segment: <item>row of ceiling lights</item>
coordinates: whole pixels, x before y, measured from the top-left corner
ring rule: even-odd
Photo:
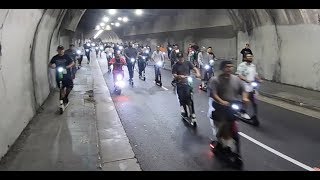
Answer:
[[[119,27],[121,25],[120,22],[111,22],[110,25],[105,23],[108,23],[110,20],[110,18],[106,16],[101,19],[105,22],[102,22],[98,25],[96,26],[96,30],[100,31],[107,30],[111,30],[111,26],[114,26]],[[109,15],[113,16],[118,13],[116,9],[109,9],[108,11]],[[118,17],[117,20],[120,21],[124,22],[125,23],[129,21],[128,17]],[[140,9],[136,9],[135,12],[135,13],[137,16],[141,16],[143,13],[144,12]],[[101,34],[100,32],[99,34]]]

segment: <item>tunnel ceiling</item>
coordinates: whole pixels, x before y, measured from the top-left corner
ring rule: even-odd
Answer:
[[[115,27],[114,26],[112,30],[116,32],[121,31],[123,27],[124,28],[133,24],[142,23],[148,21],[153,21],[157,16],[166,15],[176,15],[178,11],[176,10],[178,9],[143,9],[143,13],[144,12],[142,16],[137,16],[133,13],[135,9],[117,9],[118,13],[114,16],[110,16],[107,11],[109,10],[107,9],[87,9],[80,21],[79,24],[78,28],[84,32],[88,32],[92,30],[101,22],[102,22],[102,18],[105,16],[111,17],[115,17],[114,19],[120,16],[124,16],[128,17],[129,21],[124,25],[117,28]]]

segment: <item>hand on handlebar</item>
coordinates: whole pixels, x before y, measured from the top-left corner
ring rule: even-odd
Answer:
[[[225,106],[229,106],[231,104],[227,101],[222,101],[219,103]]]

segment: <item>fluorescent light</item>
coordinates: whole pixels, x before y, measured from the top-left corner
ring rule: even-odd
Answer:
[[[142,15],[143,13],[144,12],[140,9],[136,9],[135,12],[136,15]]]
[[[109,20],[109,18],[108,17],[104,17],[103,20],[104,22],[108,22]]]
[[[122,17],[120,17],[116,18],[120,21],[122,20]]]
[[[117,21],[115,24],[116,27],[119,27],[120,25],[119,21],[118,23]]]
[[[123,17],[122,20],[124,22],[128,22],[128,18],[127,17]]]
[[[101,24],[100,22],[100,26],[105,26],[105,23],[102,22]]]
[[[104,30],[100,30],[95,34],[94,39],[96,39],[103,31]]]
[[[110,15],[112,15],[116,14],[117,10],[116,12],[116,9],[109,9],[109,11],[108,11]]]

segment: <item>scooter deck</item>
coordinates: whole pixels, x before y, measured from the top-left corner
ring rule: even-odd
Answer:
[[[185,121],[190,125],[194,127],[198,126],[196,125],[196,121],[193,126],[191,123],[192,121],[193,120],[189,117],[183,116],[184,115],[180,114],[183,120]]]

